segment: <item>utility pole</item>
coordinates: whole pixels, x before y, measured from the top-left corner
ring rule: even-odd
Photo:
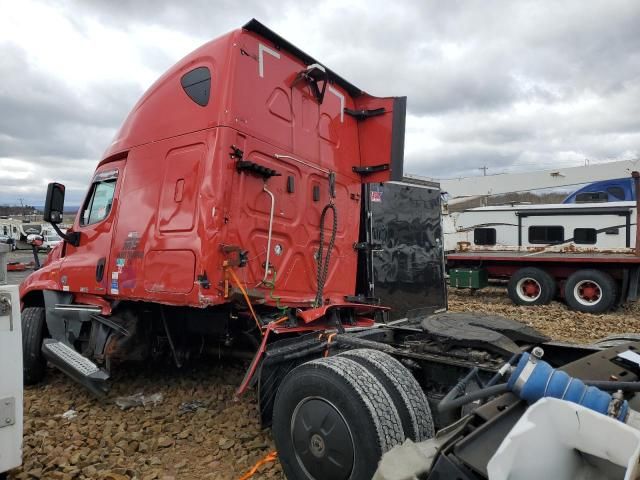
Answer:
[[[479,167],[478,169],[483,171],[483,176],[486,176],[487,174],[488,167],[486,165],[482,167]]]

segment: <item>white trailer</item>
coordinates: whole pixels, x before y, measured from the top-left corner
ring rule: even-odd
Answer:
[[[635,247],[637,211],[635,202],[609,202],[603,203],[516,205],[505,205],[473,208],[460,212],[452,213],[445,218],[444,235],[445,251],[492,250],[508,251],[587,252],[605,252],[632,253]]]

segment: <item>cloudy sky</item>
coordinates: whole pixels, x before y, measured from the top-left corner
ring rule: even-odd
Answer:
[[[68,204],[80,203],[91,173],[124,117],[145,89],[174,62],[206,41],[238,27],[254,17],[361,88],[375,95],[408,95],[406,172],[441,178],[483,174],[477,168],[487,165],[489,173],[549,168],[640,156],[640,4],[637,0],[495,1],[330,1],[144,0],[48,0],[0,0],[0,203],[18,203],[18,199],[42,205],[46,183],[55,180],[68,185]]]

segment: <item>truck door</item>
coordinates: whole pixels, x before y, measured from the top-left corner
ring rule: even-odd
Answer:
[[[102,295],[109,293],[118,294],[117,278],[112,282],[112,278],[107,278],[109,269],[109,255],[118,212],[118,195],[123,178],[125,164],[125,160],[120,160],[100,166],[94,175],[90,188],[73,225],[72,231],[80,233],[79,246],[74,246],[66,242],[60,276],[60,281],[64,291]]]
[[[23,424],[22,418],[23,404],[23,388],[21,340],[21,325],[18,286],[0,286],[0,446],[0,476],[6,471],[21,465]]]

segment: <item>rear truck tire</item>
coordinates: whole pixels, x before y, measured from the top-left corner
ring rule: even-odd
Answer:
[[[321,480],[370,480],[375,472],[379,461],[384,453],[403,441],[404,433],[398,412],[389,394],[375,376],[363,366],[349,358],[335,356],[311,361],[301,365],[289,372],[279,387],[274,404],[272,434],[286,478],[290,480],[304,479]]]
[[[46,367],[46,361],[41,351],[46,329],[45,320],[45,309],[41,307],[27,307],[22,312],[21,318],[22,324],[23,375],[23,380],[25,385],[32,385],[38,383],[44,378]]]
[[[534,305],[545,305],[551,302],[555,295],[556,291],[556,283],[553,277],[543,270],[538,268],[531,267],[527,267],[516,271],[511,277],[508,283],[508,294],[513,303],[517,305],[529,306]]]
[[[564,289],[565,300],[570,309],[587,313],[602,313],[608,311],[615,305],[617,296],[617,285],[614,279],[607,273],[599,270],[591,269],[577,270],[567,279]]]
[[[338,356],[349,358],[363,366],[376,377],[384,387],[391,397],[400,416],[404,432],[408,438],[416,443],[434,437],[434,428],[433,417],[426,396],[416,379],[402,363],[388,354],[373,349],[355,349],[341,354]]]

